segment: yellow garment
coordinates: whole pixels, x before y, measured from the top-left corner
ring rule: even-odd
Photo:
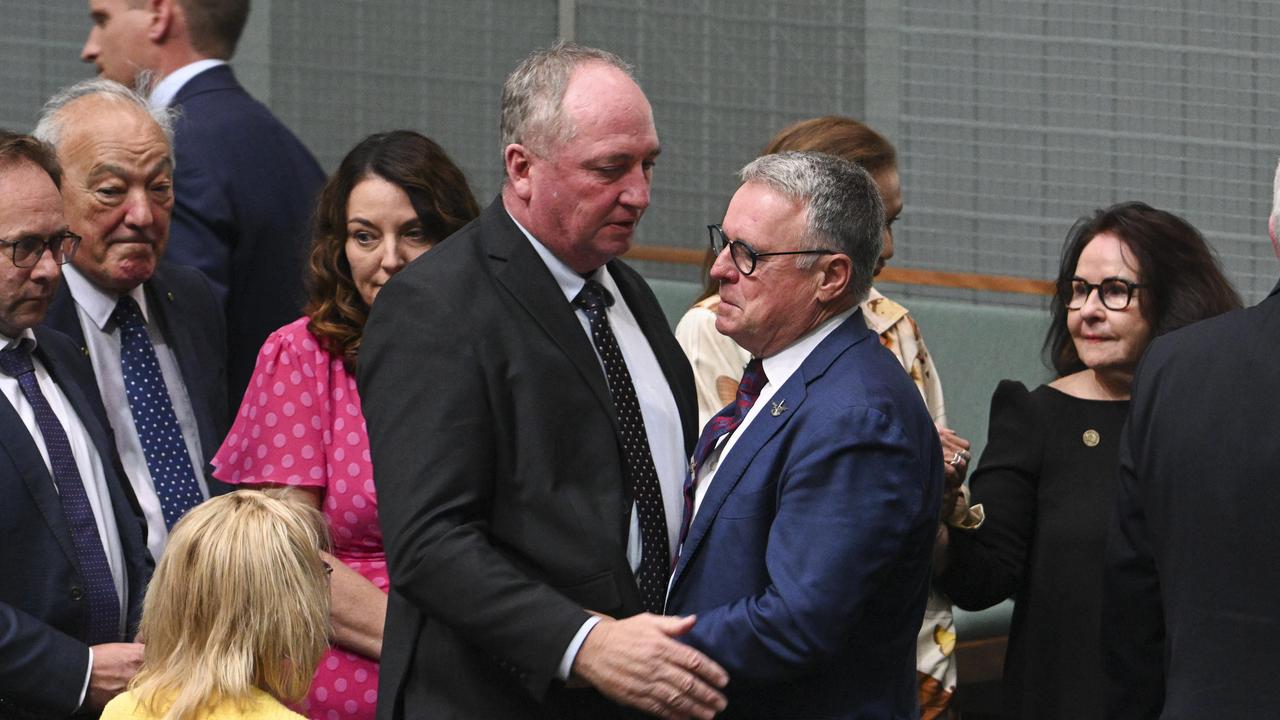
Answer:
[[[223,701],[206,713],[200,715],[201,720],[305,720],[302,716],[292,711],[269,694],[255,688],[244,702],[239,704],[229,701]],[[106,706],[101,716],[101,720],[161,720],[163,713],[154,715],[146,712],[139,704],[135,695],[131,692],[125,692],[110,701]]]

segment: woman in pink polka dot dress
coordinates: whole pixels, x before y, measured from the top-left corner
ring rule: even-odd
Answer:
[[[320,663],[308,696],[299,709],[314,719],[374,718],[378,684],[378,666],[389,581],[379,521],[368,437],[354,377],[366,313],[382,285],[401,268],[478,215],[478,208],[463,174],[435,142],[408,130],[373,135],[354,147],[321,192],[310,259],[309,298],[305,316],[276,331],[265,341],[233,427],[213,460],[216,477],[224,482],[253,486],[289,486],[325,513],[332,536],[332,645]]]

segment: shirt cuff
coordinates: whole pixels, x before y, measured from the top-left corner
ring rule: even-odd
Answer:
[[[89,660],[84,681],[77,706],[77,710],[82,709],[87,698],[87,693],[92,675],[93,663],[93,650],[91,646],[89,648]]]
[[[582,625],[566,649],[556,673],[556,678],[562,681],[568,681],[572,670],[573,664],[580,649],[590,631],[601,621],[600,617],[592,615]]]

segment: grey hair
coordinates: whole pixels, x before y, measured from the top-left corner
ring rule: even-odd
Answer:
[[[153,120],[164,134],[169,150],[170,164],[176,164],[174,153],[174,125],[179,113],[174,109],[152,107],[147,98],[139,92],[115,81],[103,78],[92,78],[75,83],[56,92],[43,106],[32,136],[58,149],[62,140],[66,122],[63,110],[76,100],[90,96],[98,96],[115,103],[136,108]],[[152,84],[148,74],[139,74],[138,87],[145,88]]]
[[[567,41],[560,41],[551,47],[533,52],[514,69],[504,83],[501,103],[500,120],[502,148],[517,142],[543,155],[560,143],[571,139],[574,130],[562,110],[562,100],[573,70],[586,63],[599,62],[616,68],[635,82],[632,66],[613,53]]]
[[[865,300],[871,287],[875,267],[883,245],[884,209],[879,192],[870,175],[855,163],[826,153],[793,151],[762,156],[745,166],[739,173],[743,183],[759,183],[787,197],[805,204],[806,230],[801,249],[832,249],[849,256],[852,264],[852,274],[848,291],[858,303]],[[798,256],[797,265],[803,268],[817,262],[817,256]]]

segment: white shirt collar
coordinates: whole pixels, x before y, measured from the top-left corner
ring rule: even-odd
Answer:
[[[543,261],[569,302],[572,303],[585,286],[586,280],[560,259],[508,213],[514,223],[530,242],[534,249]],[[608,273],[602,267],[596,269],[590,274],[590,278],[600,282],[617,299],[617,289]]]
[[[152,92],[149,100],[152,107],[159,108],[167,107],[183,86],[195,76],[208,69],[221,65],[227,65],[226,60],[210,58],[197,61],[184,66],[163,78],[155,87]]]
[[[779,387],[784,384],[818,345],[841,324],[851,316],[859,307],[855,306],[830,318],[782,350],[762,360],[763,367],[770,386]]]
[[[36,347],[37,341],[31,328],[25,328],[14,338],[0,332],[0,349],[6,350],[17,346],[21,340],[26,339],[30,341],[32,349]]]
[[[65,264],[63,268],[64,279],[74,300],[85,312],[100,331],[107,332],[107,325],[119,301],[119,295],[112,292],[104,291],[83,275],[72,264]],[[141,283],[128,293],[138,304],[145,322],[150,322],[144,289]]]

